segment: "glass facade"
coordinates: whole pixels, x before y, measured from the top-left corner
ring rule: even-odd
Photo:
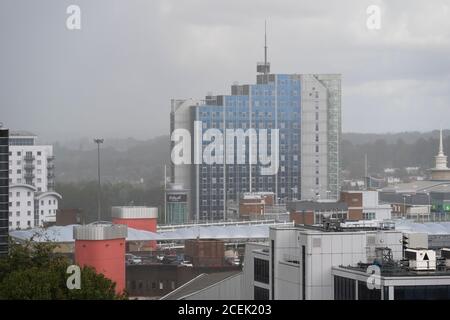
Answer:
[[[258,138],[261,129],[267,129],[267,150],[270,155],[270,137],[271,129],[279,128],[279,162],[278,173],[273,175],[261,175],[258,153],[252,153],[253,164],[249,165],[249,139],[245,138],[245,145],[237,145],[235,138],[234,150],[225,150],[225,154],[234,151],[235,158],[239,148],[245,148],[245,164],[237,164],[236,157],[233,164],[202,164],[198,166],[199,220],[222,220],[224,216],[224,201],[229,200],[238,201],[240,195],[245,192],[274,192],[281,202],[299,197],[300,193],[300,137],[301,91],[300,80],[297,76],[280,74],[281,75],[267,75],[267,81],[252,85],[232,86],[232,95],[207,97],[204,104],[196,107],[195,120],[201,121],[203,131],[213,128],[220,130],[224,134],[224,129],[239,129],[246,130],[253,128]],[[203,151],[207,146],[211,141],[203,141]]]
[[[356,300],[356,295],[357,295],[358,300],[381,300],[381,290],[383,290],[383,299],[386,300],[392,299],[389,294],[389,286],[383,286],[379,289],[369,289],[365,281],[358,281],[358,290],[356,294],[356,280],[353,279],[334,275],[334,300]],[[393,285],[393,300],[450,300],[450,285],[419,285],[415,286],[413,285],[409,286]]]
[[[183,224],[188,222],[187,219],[187,213],[188,209],[187,207],[187,203],[172,203],[168,202],[167,205],[167,221],[164,223],[171,224]]]
[[[10,138],[9,143],[10,145],[21,146],[33,146],[35,143],[35,138],[17,137],[13,137],[15,138]]]
[[[446,285],[437,285],[433,286],[394,286],[394,300],[450,300],[450,286]]]
[[[269,290],[267,289],[256,286],[254,286],[254,300],[269,300]]]
[[[256,258],[254,260],[254,281],[260,282],[262,283],[269,284],[269,262],[270,261]]]
[[[381,289],[369,289],[367,285],[367,282],[363,281],[358,281],[358,300],[381,300]]]

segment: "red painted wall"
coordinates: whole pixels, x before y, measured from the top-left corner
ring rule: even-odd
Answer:
[[[126,225],[131,228],[138,229],[136,230],[141,230],[153,232],[157,233],[157,219],[147,218],[128,219],[118,218],[113,218],[112,221],[115,224],[122,224]],[[149,246],[153,249],[157,248],[156,247],[156,241],[149,241]]]
[[[92,266],[97,272],[102,274],[116,283],[116,293],[122,293],[125,288],[125,239],[114,239],[110,240],[75,240],[75,261],[80,266]]]

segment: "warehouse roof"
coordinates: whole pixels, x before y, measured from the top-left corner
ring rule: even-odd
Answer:
[[[147,231],[139,230],[132,228],[128,228],[128,232],[127,241],[143,241],[156,240],[160,241],[169,240],[204,239],[261,239],[269,237],[269,224],[264,225],[246,225],[236,226],[232,225],[222,226],[193,226],[185,228],[180,228],[173,231],[169,231],[156,233]],[[39,242],[73,242],[73,227],[77,225],[69,225],[67,226],[53,226],[45,229],[41,228],[37,228],[25,230],[20,230],[10,231],[10,236],[18,240],[31,240]],[[292,225],[290,222],[286,224]]]

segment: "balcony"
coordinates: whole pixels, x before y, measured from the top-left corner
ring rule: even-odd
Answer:
[[[25,179],[29,180],[27,179],[34,179],[35,175],[31,172],[25,172],[25,173],[24,175]]]
[[[47,156],[47,161],[50,162],[55,160],[55,156],[49,156],[48,158]]]
[[[27,161],[34,161],[35,159],[36,158],[32,155],[25,155],[24,160]]]
[[[53,170],[55,167],[56,166],[52,163],[48,163],[47,165],[47,169],[49,170]]]
[[[49,179],[51,179],[55,177],[55,174],[52,172],[48,172],[47,177]]]

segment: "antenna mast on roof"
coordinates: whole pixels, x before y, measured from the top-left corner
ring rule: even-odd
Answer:
[[[266,77],[270,72],[270,64],[267,59],[267,23],[265,20],[264,41],[264,61],[262,62],[258,62],[257,65],[257,72],[263,76],[262,79],[264,79],[266,84],[267,82],[267,77]]]
[[[264,74],[267,74],[267,66],[266,68],[267,64],[267,35],[266,26],[267,24],[265,19],[265,38],[264,55],[264,66],[265,66],[264,70]]]

